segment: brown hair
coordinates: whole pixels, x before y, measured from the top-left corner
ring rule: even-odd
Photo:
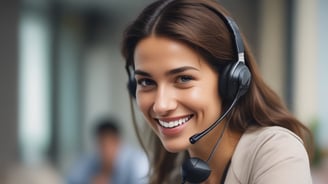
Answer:
[[[160,0],[149,5],[125,31],[123,40],[122,53],[125,58],[128,65],[133,65],[133,56],[136,45],[143,39],[152,35],[160,36],[179,41],[184,43],[192,48],[206,59],[211,65],[220,69],[228,62],[237,60],[234,48],[234,41],[229,30],[219,14],[228,16],[227,12],[224,8],[214,1],[210,0]],[[264,82],[256,65],[256,62],[244,38],[245,56],[246,63],[252,75],[252,80],[249,90],[239,101],[227,118],[230,119],[229,124],[229,128],[242,133],[251,126],[256,126],[260,127],[269,126],[279,126],[287,128],[302,138],[307,143],[307,135],[311,136],[310,131],[290,113],[276,93],[269,88]],[[181,159],[188,154],[184,153],[180,158],[177,154],[167,152],[163,147],[157,137],[153,134],[151,140],[153,140],[152,148],[148,150],[152,155],[150,183],[173,183],[176,175],[172,174],[176,164],[179,164]],[[223,107],[227,107],[227,102],[223,101]]]

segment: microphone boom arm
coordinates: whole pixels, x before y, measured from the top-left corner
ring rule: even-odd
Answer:
[[[194,144],[216,127],[228,114],[232,109],[238,100],[240,96],[240,91],[239,89],[236,95],[236,96],[233,101],[229,107],[224,113],[224,114],[219,117],[210,127],[201,132],[194,135],[189,138],[190,143],[193,144]]]

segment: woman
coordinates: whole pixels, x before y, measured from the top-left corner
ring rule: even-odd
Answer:
[[[211,0],[171,0],[167,1],[157,1],[149,5],[125,31],[123,40],[122,53],[126,61],[129,77],[129,90],[152,131],[151,144],[145,148],[151,159],[150,184],[187,182],[194,183],[266,183],[290,184],[295,183],[312,183],[309,166],[309,160],[305,145],[310,135],[309,130],[290,114],[278,97],[263,81],[256,66],[256,62],[245,40],[241,38],[237,26],[222,6]],[[146,139],[140,134],[139,132],[140,139]]]

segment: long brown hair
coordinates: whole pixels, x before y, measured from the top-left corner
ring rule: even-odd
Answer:
[[[236,54],[234,48],[234,42],[227,26],[218,14],[228,16],[227,11],[220,5],[214,1],[210,0],[160,0],[149,5],[126,30],[123,37],[122,52],[127,64],[133,66],[133,56],[136,45],[143,39],[152,35],[160,36],[179,41],[184,43],[204,57],[211,65],[220,71],[227,63],[236,60]],[[239,101],[227,118],[230,119],[229,124],[229,129],[242,133],[251,126],[256,126],[260,127],[269,126],[279,126],[287,128],[303,139],[305,143],[308,143],[307,139],[311,134],[309,130],[291,114],[280,99],[277,94],[268,87],[263,80],[257,67],[256,62],[245,39],[243,39],[245,50],[245,57],[246,63],[252,75],[252,80],[249,90]],[[161,144],[159,139],[153,134],[151,140],[151,148],[146,150],[151,154],[151,169],[150,183],[154,184],[163,183],[174,183],[179,175],[171,171],[176,171],[176,164],[179,164],[184,157],[188,156],[187,153],[177,154],[167,152]],[[227,102],[223,101],[223,108],[227,107]]]

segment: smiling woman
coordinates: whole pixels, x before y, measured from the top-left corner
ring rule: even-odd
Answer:
[[[181,177],[181,182],[200,183],[302,183],[312,183],[307,152],[307,140],[311,135],[308,129],[289,113],[287,109],[278,97],[263,81],[256,66],[256,62],[247,44],[240,34],[237,26],[224,8],[212,0],[174,0],[164,1],[160,0],[150,4],[126,30],[124,34],[122,51],[130,79],[128,84],[131,97],[135,98],[137,104],[154,135],[151,146],[145,148],[151,157],[150,184],[167,183],[177,183]]]

